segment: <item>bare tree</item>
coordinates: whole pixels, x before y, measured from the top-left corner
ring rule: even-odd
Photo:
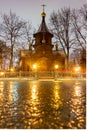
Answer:
[[[50,21],[51,29],[55,37],[63,49],[66,59],[66,69],[70,68],[69,67],[69,55],[71,46],[74,44],[74,39],[72,30],[71,17],[71,12],[70,8],[63,8],[65,9],[61,9],[59,12],[59,9],[57,13],[53,12],[50,17]]]
[[[2,19],[1,30],[2,35],[6,38],[6,42],[7,41],[9,46],[10,46],[11,49],[10,54],[10,65],[9,66],[10,68],[13,67],[13,56],[14,48],[16,41],[22,34],[22,29],[24,28],[25,24],[26,23],[17,16],[16,15],[16,14],[11,11],[10,10],[9,14],[6,14],[2,15]]]
[[[80,64],[82,68],[82,69],[86,71],[86,49],[85,49],[81,51],[81,55]]]
[[[84,4],[83,6],[79,11],[82,18],[82,23],[84,27],[84,28],[87,32],[87,4]]]
[[[6,65],[7,64],[3,62],[7,59],[8,59],[10,49],[7,45],[6,47],[6,43],[4,41],[0,40],[0,69],[5,69]]]
[[[80,55],[78,55],[80,59],[80,63],[79,63],[82,67],[83,68],[85,69],[86,67],[86,50],[87,36],[87,3],[86,5],[82,5],[84,6],[80,8],[82,9],[76,10],[74,9],[72,12],[72,17],[73,29],[75,36],[76,40],[75,41],[76,45],[75,43],[74,51],[76,51],[80,52]]]
[[[76,42],[79,48],[83,50],[86,48],[86,44],[87,32],[87,6],[85,5],[79,10],[73,10],[72,12],[72,16],[73,28],[74,26],[73,30],[75,34],[76,40]]]
[[[34,40],[32,37],[32,33],[33,29],[32,31],[32,26],[30,22],[28,20],[28,23],[27,21],[23,32],[24,34],[24,39],[27,43],[29,51],[30,49],[31,51],[33,47],[32,47]]]

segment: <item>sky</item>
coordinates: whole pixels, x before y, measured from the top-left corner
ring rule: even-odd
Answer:
[[[8,13],[11,9],[13,13],[14,11],[16,14],[16,15],[25,20],[29,20],[31,22],[32,26],[36,28],[37,29],[41,22],[41,20],[42,6],[40,5],[44,4],[46,5],[45,8],[46,16],[46,20],[47,22],[45,23],[48,23],[50,14],[54,11],[53,10],[57,11],[57,10],[62,8],[65,7],[76,8],[78,9],[82,7],[82,5],[87,3],[87,0],[0,0],[0,14],[7,13],[8,15]],[[1,17],[0,19],[1,21]]]

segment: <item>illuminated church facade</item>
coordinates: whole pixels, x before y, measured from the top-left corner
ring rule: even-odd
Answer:
[[[34,39],[35,37],[35,45],[33,45],[34,49],[33,51],[31,45],[30,48],[27,50],[21,50],[20,57],[20,67],[21,71],[30,71],[34,69],[33,67],[36,66],[35,70],[36,68],[39,71],[50,71],[55,69],[55,65],[58,66],[59,69],[64,69],[65,63],[65,56],[61,53],[62,52],[58,50],[58,48],[55,50],[53,50],[53,46],[54,46],[52,43],[53,34],[50,32],[46,24],[45,19],[46,15],[44,11],[43,9],[42,15],[41,13],[42,19],[41,24],[38,30],[35,34],[33,34]]]

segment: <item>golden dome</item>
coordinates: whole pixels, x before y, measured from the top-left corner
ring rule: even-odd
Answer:
[[[45,17],[46,15],[46,13],[42,12],[44,13],[40,13],[42,14],[40,15]]]

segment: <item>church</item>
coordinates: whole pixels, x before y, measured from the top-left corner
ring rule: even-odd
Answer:
[[[35,45],[33,45],[34,49],[35,50],[32,50],[32,46],[28,47],[30,48],[26,50],[21,50],[20,57],[20,70],[23,71],[31,71],[35,69],[38,71],[54,71],[56,69],[64,69],[65,65],[65,57],[63,53],[60,53],[63,51],[59,51],[57,46],[56,50],[53,50],[54,45],[52,43],[53,34],[50,31],[47,26],[45,21],[46,13],[45,14],[44,9],[43,7],[43,12],[41,14],[42,19],[41,24],[39,27],[38,31],[34,34],[33,35],[34,39],[35,37]]]

